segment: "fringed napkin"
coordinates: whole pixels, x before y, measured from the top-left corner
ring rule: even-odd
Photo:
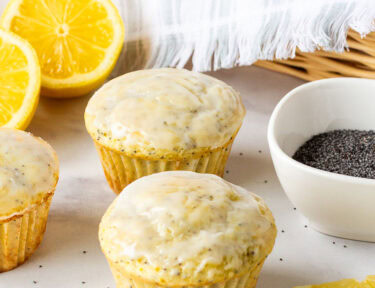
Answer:
[[[228,68],[239,65],[249,65],[260,59],[286,58],[295,56],[296,47],[305,52],[311,52],[317,49],[332,50],[338,52],[344,51],[346,44],[346,37],[348,29],[352,29],[364,36],[368,33],[375,30],[375,0],[369,0],[116,0],[115,2],[122,14],[126,27],[126,46],[116,73],[142,68],[173,66],[183,67],[191,58],[194,70],[201,71],[216,70],[222,68]]]

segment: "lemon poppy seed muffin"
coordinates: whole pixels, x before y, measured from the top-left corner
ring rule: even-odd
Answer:
[[[250,288],[255,286],[257,278],[264,261],[273,248],[276,232],[273,216],[262,199],[240,187],[232,184],[215,175],[183,171],[167,171],[140,178],[126,187],[108,209],[102,219],[99,230],[99,236],[102,249],[109,263],[117,283],[117,288],[140,287],[199,287],[204,286]]]
[[[12,129],[0,128],[0,241],[0,272],[11,270],[21,264],[30,257],[42,240],[46,225],[50,203],[58,180],[58,162],[56,154],[49,144],[41,139],[33,136],[29,133]]]
[[[163,68],[164,69],[142,70],[126,74],[111,81],[98,90],[88,103],[85,113],[86,128],[96,144],[108,182],[114,191],[118,193],[129,183],[140,177],[154,173],[169,170],[185,170],[222,175],[233,141],[242,123],[245,113],[239,94],[232,88],[226,84],[210,76],[181,69]]]

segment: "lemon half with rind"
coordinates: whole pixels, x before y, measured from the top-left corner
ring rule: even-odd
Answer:
[[[124,40],[124,26],[117,9],[110,0],[10,0],[1,18],[0,23],[3,28],[11,31],[28,40],[37,52],[42,72],[42,95],[62,98],[79,96],[84,95],[99,87],[105,80],[113,69],[121,51]]]
[[[315,285],[299,286],[293,288],[375,288],[375,276],[368,276],[365,281],[361,282],[358,281],[354,279],[346,279],[338,281]]]
[[[13,33],[0,29],[0,127],[4,127],[20,129],[25,129],[29,124],[36,110],[38,104],[41,80],[41,72],[37,56],[32,46],[26,41]]]
[[[365,288],[375,288],[375,275],[370,275],[372,276],[368,276],[365,281],[364,283],[366,284],[362,287]]]

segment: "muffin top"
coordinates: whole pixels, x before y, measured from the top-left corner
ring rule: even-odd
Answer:
[[[58,162],[56,154],[49,144],[29,133],[13,129],[0,128],[0,221],[16,215],[23,212],[29,207],[42,201],[47,194],[52,193],[58,179]]]
[[[96,92],[89,102],[85,113],[86,127],[93,138],[102,145],[131,154],[147,155],[152,156],[159,153],[167,154],[180,154],[189,150],[210,149],[222,146],[227,143],[240,127],[244,117],[245,111],[238,93],[232,88],[221,81],[206,75],[181,69],[163,68],[164,69],[142,70],[126,74],[109,82]]]
[[[170,171],[143,177],[128,185],[112,204],[104,216],[100,226],[100,239],[103,252],[111,262],[121,266],[124,273],[156,283],[174,286],[195,285],[222,281],[244,273],[259,263],[271,252],[276,234],[276,230],[272,214],[263,201],[257,196],[214,175],[182,171]]]

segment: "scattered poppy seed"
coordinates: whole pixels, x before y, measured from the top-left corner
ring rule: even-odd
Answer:
[[[286,231],[282,230],[280,231],[283,233]]]
[[[336,242],[334,241],[331,243],[336,244]]]
[[[85,254],[88,252],[84,250],[82,253]]]
[[[283,261],[283,258],[280,258],[280,261]]]
[[[267,184],[268,182],[269,181],[265,180],[264,183]]]
[[[309,226],[306,225],[303,227],[307,228]]]
[[[347,246],[345,245],[342,246],[345,248],[347,248]]]
[[[33,283],[35,284],[39,283],[38,282],[34,280]]]
[[[39,268],[42,268],[44,266],[40,265],[39,264]]]
[[[262,150],[259,150],[258,153],[262,153]]]
[[[294,210],[296,210],[295,206],[293,209]]]
[[[239,155],[242,156],[243,154],[244,153],[240,152]]]
[[[229,174],[229,170],[226,170],[226,173]]]
[[[86,282],[84,281],[80,282],[83,284],[86,284]]]

